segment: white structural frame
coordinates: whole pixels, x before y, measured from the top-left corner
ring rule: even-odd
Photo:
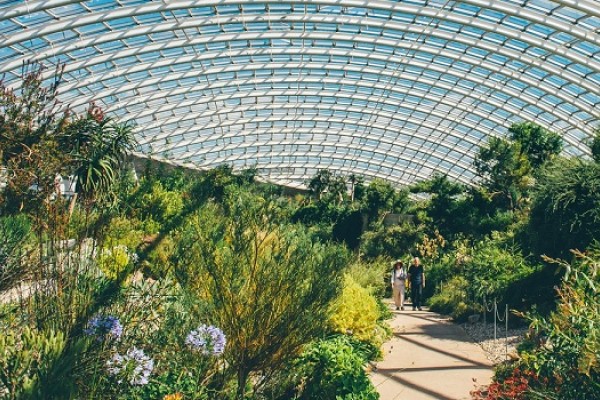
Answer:
[[[382,177],[402,187],[439,173],[469,185],[477,179],[472,160],[489,137],[505,137],[511,124],[528,119],[562,135],[567,155],[589,155],[585,139],[591,137],[600,119],[600,0],[405,0],[178,0],[162,1],[140,0],[62,0],[14,1],[0,5],[0,70],[10,88],[18,89],[22,63],[67,64],[59,95],[65,106],[81,111],[92,101],[122,120],[135,122],[139,147],[137,155],[202,169],[225,163],[238,168],[257,166],[267,181],[299,187],[318,169],[329,168],[340,174],[358,173],[370,179]],[[53,67],[42,75],[50,80]]]

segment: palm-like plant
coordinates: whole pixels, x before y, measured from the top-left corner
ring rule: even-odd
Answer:
[[[86,116],[73,123],[70,127],[69,132],[65,139],[69,140],[74,167],[73,174],[77,180],[77,193],[86,201],[105,200],[110,197],[112,188],[118,176],[118,171],[121,166],[127,152],[132,150],[135,143],[133,135],[133,128],[130,124],[115,122],[110,118],[106,118],[98,107],[92,104]]]

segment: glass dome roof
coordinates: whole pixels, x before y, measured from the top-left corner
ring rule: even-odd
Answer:
[[[479,148],[491,136],[504,136],[511,124],[524,120],[536,122],[562,135],[566,154],[583,155],[590,152],[581,141],[590,136],[600,118],[600,0],[422,0],[400,1],[374,0],[309,0],[275,1],[235,0],[175,0],[153,1],[131,0],[31,0],[27,1],[0,1],[0,71],[10,85],[17,85],[24,61],[38,61],[47,66],[65,62],[65,82],[60,88],[60,100],[77,110],[94,101],[121,119],[135,121],[139,155],[201,169],[228,163],[238,170],[255,166],[263,179],[283,185],[300,186],[322,168],[344,175],[355,174],[371,179],[379,176],[400,186],[427,178],[436,171],[468,185],[476,179],[472,162]]]

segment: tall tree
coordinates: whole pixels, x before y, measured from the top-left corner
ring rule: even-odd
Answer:
[[[56,140],[64,131],[70,120],[70,114],[66,112],[59,112],[56,94],[62,75],[62,67],[57,68],[54,80],[48,85],[44,85],[42,79],[42,66],[27,63],[24,67],[20,89],[16,91],[8,87],[0,80],[0,165],[5,168],[7,185],[6,190],[3,194],[5,198],[4,206],[17,205],[19,209],[28,206],[37,207],[55,191],[55,181],[56,175],[65,171],[68,164],[68,153],[61,151]]]
[[[598,163],[600,163],[600,124],[594,131],[594,135],[591,140],[589,145],[590,147],[593,159]]]
[[[370,221],[376,219],[385,211],[392,211],[395,197],[395,191],[391,184],[381,179],[375,179],[369,183],[365,190],[364,196],[362,199],[362,209],[369,217]]]
[[[481,148],[474,162],[477,174],[482,178],[482,186],[488,190],[493,198],[499,199],[498,206],[512,210],[518,207],[527,190],[532,186],[533,182],[531,175],[532,169],[528,159],[521,151],[520,144],[511,142],[505,139],[491,137],[487,145]]]
[[[414,185],[410,189],[412,193],[427,193],[431,195],[426,210],[428,216],[434,223],[440,231],[445,236],[456,232],[456,219],[462,217],[456,213],[458,205],[459,196],[465,193],[466,189],[463,185],[453,182],[448,179],[447,175],[436,174],[428,180],[422,181]]]
[[[330,184],[333,177],[332,173],[326,169],[322,169],[317,172],[317,174],[308,181],[308,188],[311,194],[312,194],[319,200],[321,199],[323,194],[328,188]]]
[[[520,152],[527,157],[534,171],[539,169],[543,164],[555,156],[559,154],[563,146],[562,138],[557,134],[533,122],[522,122],[511,125],[509,132],[513,141],[520,144]]]

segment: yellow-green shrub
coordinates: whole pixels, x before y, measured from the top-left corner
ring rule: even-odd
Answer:
[[[106,247],[121,245],[128,247],[130,249],[136,249],[141,244],[144,234],[140,226],[141,224],[139,220],[134,218],[116,217],[110,221],[104,235],[104,242]]]
[[[107,248],[102,250],[98,258],[98,265],[99,267],[108,279],[113,280],[117,278],[127,267],[131,260],[130,252],[128,250],[126,246],[119,245],[111,248]]]
[[[330,321],[334,331],[342,333],[350,333],[359,340],[377,344],[381,342],[381,334],[380,329],[377,324],[379,317],[379,312],[377,302],[375,298],[369,291],[358,284],[350,275],[346,275],[342,292],[338,299],[333,303],[333,313]]]

